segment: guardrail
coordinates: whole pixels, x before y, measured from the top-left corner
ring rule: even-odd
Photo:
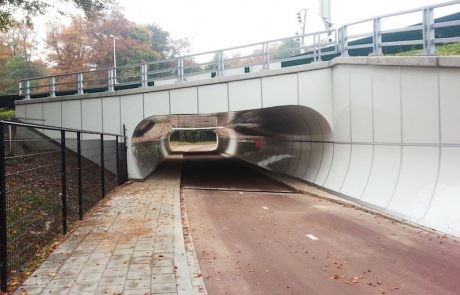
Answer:
[[[0,120],[0,290],[6,292],[9,284],[15,278],[19,278],[35,263],[43,248],[47,247],[61,234],[66,234],[70,225],[83,217],[84,213],[91,209],[111,190],[127,180],[126,151],[126,139],[124,135],[78,130],[11,121]]]
[[[435,21],[434,14],[435,9],[454,6],[460,4],[460,0],[379,16],[347,24],[339,28],[250,44],[208,52],[182,56],[170,59],[154,61],[142,64],[130,65],[114,68],[97,69],[88,71],[27,79],[19,81],[19,95],[29,99],[33,97],[54,97],[58,95],[70,95],[97,92],[110,92],[128,88],[145,87],[227,75],[278,68],[295,62],[306,63],[327,60],[337,56],[362,55],[372,55],[376,56],[384,54],[384,49],[399,46],[421,48],[423,55],[436,55],[436,45],[445,43],[460,42],[460,33],[452,32],[437,34],[437,31],[460,28],[460,20]],[[416,13],[420,13],[420,24],[392,29],[382,30],[382,20]],[[371,29],[363,33],[349,34],[350,29],[371,23]],[[400,33],[410,34],[405,39],[397,40]]]

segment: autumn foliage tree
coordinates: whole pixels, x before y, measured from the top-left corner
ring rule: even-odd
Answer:
[[[43,75],[46,73],[47,67],[41,60],[32,58],[37,51],[36,44],[36,34],[28,25],[21,23],[16,23],[8,31],[0,33],[0,94],[17,94],[18,90],[18,80],[26,78],[30,78]]]
[[[111,35],[117,36],[116,47],[117,66],[141,63],[161,59],[175,51],[170,47],[179,46],[181,50],[189,45],[186,41],[178,42],[170,37],[168,33],[155,25],[145,26],[128,21],[119,10],[113,10],[92,19],[86,19],[76,16],[68,26],[51,25],[48,31],[46,43],[50,51],[48,58],[53,67],[53,72],[57,73],[78,71],[113,66],[113,45]]]

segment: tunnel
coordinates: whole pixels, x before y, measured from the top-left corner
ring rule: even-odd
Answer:
[[[323,116],[313,109],[303,106],[280,106],[274,107],[243,111],[197,115],[180,115],[154,116],[147,118],[140,122],[133,133],[132,144],[133,155],[139,174],[144,178],[150,175],[172,151],[169,142],[170,135],[177,130],[213,130],[217,135],[217,145],[216,152],[232,156],[266,169],[276,172],[287,174],[313,183],[322,175],[321,170],[326,170],[330,167],[322,163],[326,160],[330,161],[332,153],[332,132],[328,122]]]

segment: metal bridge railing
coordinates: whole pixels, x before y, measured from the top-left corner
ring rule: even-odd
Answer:
[[[70,226],[76,221],[82,219],[84,214],[93,207],[110,191],[127,180],[126,149],[126,141],[124,135],[84,131],[11,121],[0,121],[0,290],[6,292],[9,284],[21,277],[21,273],[32,268],[43,249],[48,246],[61,234],[66,234]]]
[[[363,55],[382,55],[385,48],[397,46],[404,46],[410,49],[419,47],[424,55],[436,55],[436,45],[445,43],[460,42],[460,20],[435,21],[434,10],[444,8],[460,11],[460,0],[430,6],[384,15],[347,24],[339,28],[289,37],[196,54],[181,56],[175,58],[113,68],[107,68],[88,71],[27,79],[19,81],[19,95],[29,99],[33,97],[54,97],[58,95],[68,95],[121,90],[129,88],[146,87],[221,76],[271,69],[291,65],[328,60],[336,56]],[[420,19],[420,24],[392,29],[382,30],[382,22],[394,17],[405,16],[418,12]],[[355,28],[366,24],[371,26],[366,32],[349,33]]]

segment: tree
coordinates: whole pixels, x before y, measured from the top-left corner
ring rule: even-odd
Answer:
[[[128,21],[120,10],[115,9],[107,12],[100,13],[98,17],[93,19],[87,19],[80,17],[74,17],[69,26],[55,25],[50,25],[46,42],[49,50],[48,60],[52,63],[54,73],[70,72],[109,67],[113,67],[113,41],[110,35],[117,36],[116,49],[117,66],[142,63],[157,60],[184,49],[189,44],[184,41],[177,42],[170,37],[168,32],[155,25],[145,26]]]
[[[8,32],[0,32],[0,93],[7,94],[17,94],[18,80],[28,78],[45,75],[47,69],[44,63],[39,60],[32,60],[36,49],[36,34],[31,28],[24,24],[16,23]]]
[[[165,31],[157,25],[153,23],[153,24],[147,26],[147,28],[151,33],[152,38],[151,39],[151,45],[152,49],[159,53],[160,53],[162,59],[172,58],[172,57],[180,55],[188,51],[190,45],[189,40],[185,38],[176,40],[171,38],[169,32]]]
[[[277,47],[274,47],[270,48],[270,52],[272,52],[271,60],[275,60],[284,58],[288,58],[293,56],[298,55],[301,53],[300,48],[300,41],[291,39],[290,40],[286,40],[282,42],[282,44]]]
[[[45,75],[46,70],[46,66],[42,63],[38,61],[34,62],[28,62],[24,57],[20,56],[12,56],[6,63],[4,67],[4,71],[0,72],[0,81],[2,81],[2,89],[1,94],[18,94],[18,81],[22,79],[31,78],[39,76]]]
[[[46,13],[53,6],[45,0],[0,0],[0,31],[6,31],[17,22],[15,21],[13,14],[20,14],[24,16],[23,22],[30,26],[32,23],[31,18],[37,15]],[[102,10],[113,4],[113,0],[61,0],[61,2],[65,2],[73,4],[76,7],[84,12],[87,17],[92,17]]]

